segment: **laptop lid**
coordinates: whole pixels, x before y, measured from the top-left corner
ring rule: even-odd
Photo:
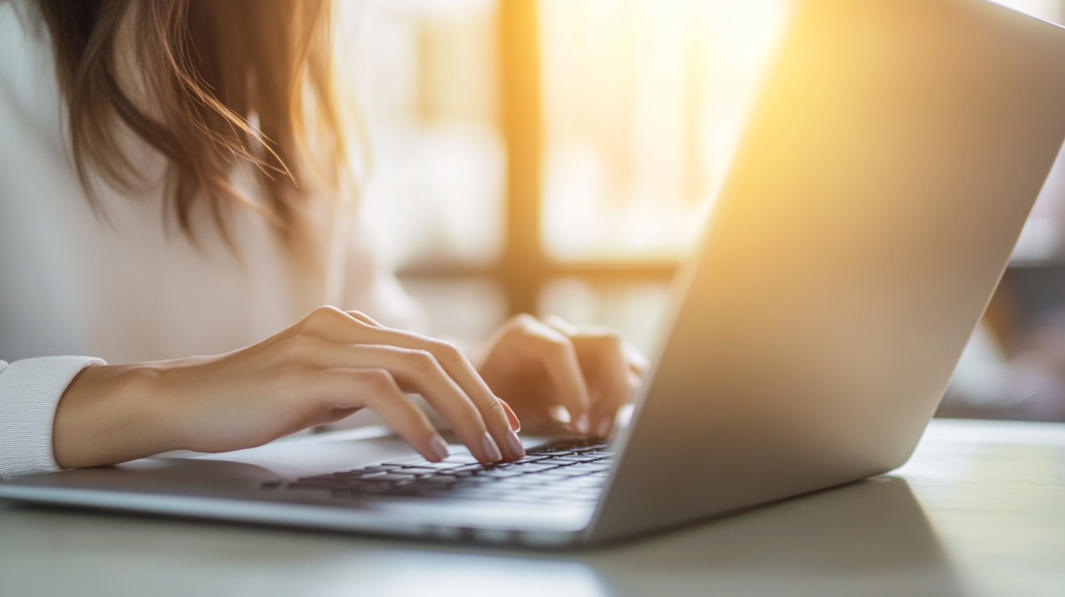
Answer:
[[[972,0],[809,0],[797,5],[792,25],[711,216],[700,254],[685,276],[671,329],[630,427],[618,441],[619,462],[589,531],[595,541],[662,527],[859,479],[896,468],[908,458],[946,387],[954,367],[997,284],[1027,216],[1065,136],[1065,30],[993,4]]]

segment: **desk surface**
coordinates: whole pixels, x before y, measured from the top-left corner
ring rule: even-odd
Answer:
[[[597,551],[553,554],[443,546],[338,535],[0,505],[0,593],[7,595],[158,595],[297,596],[486,595],[571,597],[717,595],[1065,595],[1065,424],[934,421],[911,462],[893,474],[675,532]]]

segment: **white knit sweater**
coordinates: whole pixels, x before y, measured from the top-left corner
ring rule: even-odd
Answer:
[[[73,169],[67,138],[64,107],[58,89],[50,41],[31,0],[0,0],[0,257],[0,360],[0,390],[0,477],[55,470],[51,435],[53,412],[67,385],[84,366],[102,359],[112,363],[145,361],[224,352],[251,344],[283,329],[319,305],[328,303],[363,311],[392,324],[403,324],[416,310],[388,271],[382,271],[354,228],[356,222],[342,202],[322,202],[317,238],[323,241],[318,274],[292,266],[265,220],[249,211],[234,213],[232,220],[239,257],[226,249],[206,213],[193,213],[200,244],[195,246],[176,230],[165,228],[161,184],[132,198],[103,185],[99,192],[107,219],[94,214]],[[131,141],[139,167],[151,180],[159,180],[164,164],[159,155]]]

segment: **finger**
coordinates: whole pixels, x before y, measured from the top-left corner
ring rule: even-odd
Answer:
[[[580,329],[564,319],[555,315],[547,315],[542,320],[545,324],[553,328],[567,336],[574,336],[580,333]]]
[[[508,403],[501,399],[498,399],[505,411],[512,430],[516,432],[520,431],[521,427],[520,421]]]
[[[636,373],[630,369],[627,376],[630,388],[630,397],[642,386],[643,382],[643,378],[640,374]]]
[[[423,412],[412,403],[400,389],[388,371],[381,369],[333,369],[320,372],[314,376],[315,386],[312,390],[323,409],[331,410],[346,410],[366,406],[377,412],[386,423],[426,459],[435,462],[443,461],[448,455],[446,443],[432,426]]]
[[[576,326],[554,315],[545,317],[544,322],[561,333],[566,334],[577,349],[578,358],[586,375],[594,378],[588,381],[592,400],[591,426],[597,436],[606,437],[612,430],[618,409],[626,402],[634,386],[632,379],[634,374],[639,381],[647,367],[647,362],[631,345],[621,340],[613,330],[598,326]]]
[[[571,339],[583,364],[587,363],[586,369],[590,371],[593,378],[589,384],[594,386],[591,417],[593,434],[606,438],[612,431],[617,411],[627,400],[631,391],[629,380],[629,366],[624,353],[623,342],[615,335],[611,333],[603,335],[578,336]]]
[[[555,315],[549,315],[544,318],[545,323],[572,338],[574,337],[604,335],[613,335],[617,333],[612,328],[596,326],[576,326]],[[622,349],[629,370],[639,378],[643,378],[651,365],[644,355],[628,342],[622,340]]]
[[[646,357],[628,342],[623,342],[622,346],[626,361],[630,370],[641,378],[646,374],[650,367],[650,364]]]
[[[461,350],[452,344],[403,331],[369,325],[335,308],[323,307],[316,310],[301,323],[299,329],[339,344],[370,344],[387,345],[429,352],[440,364],[449,377],[455,381],[475,405],[488,431],[488,435],[482,440],[485,454],[499,453],[511,461],[523,457],[525,453],[520,441],[513,432],[505,410]],[[501,445],[507,452],[499,451]]]
[[[322,369],[358,367],[387,370],[402,391],[417,392],[449,423],[461,440],[482,463],[501,461],[501,453],[485,440],[487,429],[478,409],[461,387],[448,375],[434,357],[426,351],[383,345],[355,344],[337,344],[314,336],[300,335],[287,339],[278,352],[283,359]]]
[[[585,378],[574,346],[566,335],[538,320],[530,316],[522,318],[519,324],[520,332],[523,336],[523,345],[527,347],[527,357],[539,361],[556,393],[558,401],[569,411],[574,428],[583,434],[589,431],[589,420],[590,398]]]
[[[344,312],[348,315],[360,321],[361,322],[374,327],[382,328],[386,327],[381,324],[364,313],[358,311],[352,310]]]

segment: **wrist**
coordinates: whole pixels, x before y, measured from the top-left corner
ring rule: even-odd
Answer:
[[[63,468],[73,468],[110,465],[180,448],[182,443],[171,418],[167,414],[166,399],[162,389],[160,370],[150,365],[88,366],[71,382],[58,403],[53,426],[53,450],[56,463]]]

